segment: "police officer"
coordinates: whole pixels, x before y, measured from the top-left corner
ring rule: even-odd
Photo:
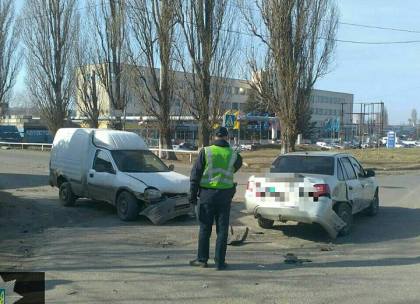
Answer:
[[[233,178],[234,173],[239,170],[242,165],[242,159],[240,155],[232,149],[227,141],[228,135],[227,128],[221,127],[216,131],[215,143],[201,150],[191,172],[190,183],[190,203],[196,206],[197,214],[200,226],[197,259],[190,261],[190,266],[206,267],[209,256],[209,245],[213,222],[216,221],[216,231],[217,235],[215,255],[214,261],[218,270],[224,270],[227,266],[225,259],[229,225],[229,221],[231,202],[236,190]],[[197,206],[198,197],[200,198]]]

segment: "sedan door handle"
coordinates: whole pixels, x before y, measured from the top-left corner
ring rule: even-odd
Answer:
[[[353,187],[351,186],[349,186],[349,190],[353,190]]]

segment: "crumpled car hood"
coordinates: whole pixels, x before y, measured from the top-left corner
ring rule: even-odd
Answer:
[[[124,173],[129,176],[141,181],[148,186],[157,188],[159,190],[164,193],[185,193],[189,192],[189,178],[181,174],[174,172],[154,172],[152,173]]]

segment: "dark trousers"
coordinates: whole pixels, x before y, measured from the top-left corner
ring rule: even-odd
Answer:
[[[215,257],[214,259],[216,264],[223,264],[225,261],[226,252],[229,227],[229,222],[231,203],[233,197],[235,193],[235,188],[231,189],[218,190],[212,189],[200,189],[200,200],[197,211],[200,227],[197,259],[203,262],[207,262],[209,258],[209,244],[212,231],[213,222],[215,221],[216,225],[217,241],[216,239]]]

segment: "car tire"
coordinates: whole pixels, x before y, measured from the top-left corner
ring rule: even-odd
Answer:
[[[379,211],[379,198],[378,189],[375,193],[374,199],[372,201],[370,205],[366,210],[366,214],[369,216],[376,216]]]
[[[352,210],[350,206],[346,203],[339,203],[339,204],[336,208],[336,212],[339,217],[344,221],[346,225],[340,230],[339,235],[339,236],[343,236],[348,235],[351,231],[353,223],[353,219]]]
[[[59,190],[59,197],[61,202],[63,206],[68,207],[73,207],[77,198],[74,194],[72,190],[71,185],[69,182],[64,182],[60,185]]]
[[[131,221],[136,220],[139,214],[139,207],[137,199],[130,193],[125,191],[123,192],[122,192],[118,195],[117,200],[116,206],[118,215],[121,220],[126,221]]]
[[[271,229],[273,227],[274,223],[274,221],[272,220],[266,219],[262,217],[259,217],[258,220],[258,224],[261,228],[266,229]]]

